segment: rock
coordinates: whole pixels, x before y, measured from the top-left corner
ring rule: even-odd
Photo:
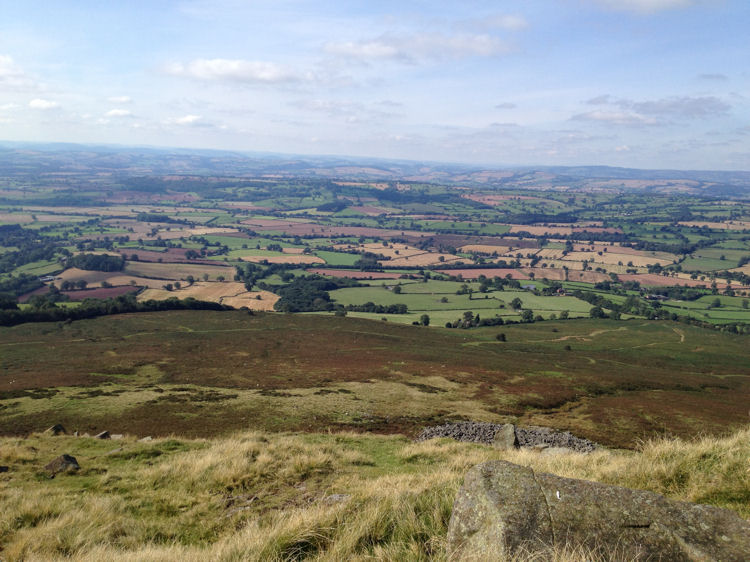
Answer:
[[[492,444],[493,447],[501,449],[513,449],[518,447],[518,441],[516,435],[514,424],[504,424],[496,431],[493,437]]]
[[[138,440],[138,442],[148,442],[152,441],[153,438],[151,436],[147,436]]]
[[[455,501],[448,532],[449,555],[451,560],[501,560],[523,552],[538,552],[553,547],[582,548],[616,553],[623,559],[638,561],[652,560],[689,561],[707,560],[742,561],[750,559],[750,523],[730,511],[710,506],[674,501],[654,493],[534,472],[530,469],[502,461],[491,461],[476,466],[469,471]]]
[[[599,445],[589,440],[577,437],[568,432],[560,432],[550,428],[531,426],[525,427],[515,426],[515,436],[520,447],[528,447],[540,449],[548,447],[566,447],[581,453],[587,453],[595,450]],[[496,434],[504,425],[479,422],[456,422],[438,426],[426,427],[415,440],[420,441],[441,437],[447,437],[462,441],[492,445]]]
[[[109,432],[105,430],[98,434],[93,437],[96,439],[110,439],[110,437],[111,437]]]
[[[44,434],[45,433],[47,434],[56,435],[54,436],[67,433],[66,432],[65,427],[60,424],[56,424],[45,430]]]
[[[9,467],[7,466],[0,466],[0,473],[8,472],[9,471]]]
[[[53,460],[44,467],[50,473],[50,477],[54,478],[55,475],[62,472],[74,472],[80,469],[80,466],[75,458],[67,454],[63,454]]]
[[[122,434],[111,434],[110,437],[111,439],[116,440],[120,440],[124,438],[124,435]]]

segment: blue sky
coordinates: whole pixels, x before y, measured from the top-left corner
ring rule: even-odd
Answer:
[[[434,1],[170,0],[128,2],[0,0],[0,140],[111,143],[311,154],[333,154],[501,165],[608,165],[649,168],[750,170],[750,3],[746,0],[614,0]]]

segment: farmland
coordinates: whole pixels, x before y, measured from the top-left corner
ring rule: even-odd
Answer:
[[[43,186],[27,167],[7,167],[0,203],[0,285],[1,301],[0,426],[6,434],[21,434],[59,421],[90,432],[110,426],[136,434],[211,436],[246,428],[273,431],[347,430],[413,434],[421,426],[445,420],[513,421],[569,429],[604,443],[630,447],[641,437],[659,434],[721,433],[746,421],[747,383],[746,339],[750,330],[750,211],[740,175],[719,186],[699,177],[619,183],[584,177],[558,190],[554,174],[511,172],[446,176],[440,181],[373,178],[373,168],[336,167],[337,173],[364,175],[329,179],[321,172],[288,176],[283,167],[259,172],[229,167],[192,174],[171,169],[167,177],[119,170],[116,175],[100,174],[102,163],[82,164],[79,172],[47,175]],[[150,157],[132,154],[133,170],[144,170]],[[205,302],[230,311],[197,310]]]

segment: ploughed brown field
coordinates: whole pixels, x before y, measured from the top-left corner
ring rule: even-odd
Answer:
[[[543,425],[567,430],[608,445],[632,446],[640,439],[657,434],[682,435],[719,434],[747,424],[747,406],[750,401],[750,365],[746,360],[746,338],[669,323],[643,321],[573,320],[466,330],[418,327],[334,316],[195,311],[175,311],[112,316],[69,323],[29,324],[0,329],[0,433],[17,435],[45,429],[55,423],[90,433],[103,430],[140,435],[210,436],[245,429],[296,431],[356,430],[415,435],[423,426],[458,419]],[[507,342],[498,341],[497,334],[505,334]]]

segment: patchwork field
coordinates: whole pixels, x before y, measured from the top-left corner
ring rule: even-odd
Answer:
[[[124,273],[136,276],[140,276],[168,280],[182,280],[192,276],[197,279],[201,279],[207,274],[211,280],[216,280],[220,275],[227,279],[232,279],[234,274],[234,268],[221,265],[210,266],[212,265],[188,264],[132,262],[127,262]]]
[[[246,307],[253,310],[266,311],[271,311],[275,302],[279,299],[278,295],[265,291],[247,291],[243,283],[233,282],[204,282],[200,281],[179,289],[168,290],[161,288],[154,288],[143,291],[138,297],[139,301],[153,300],[163,300],[174,297],[181,299],[190,298],[203,301],[215,302],[238,308]]]

